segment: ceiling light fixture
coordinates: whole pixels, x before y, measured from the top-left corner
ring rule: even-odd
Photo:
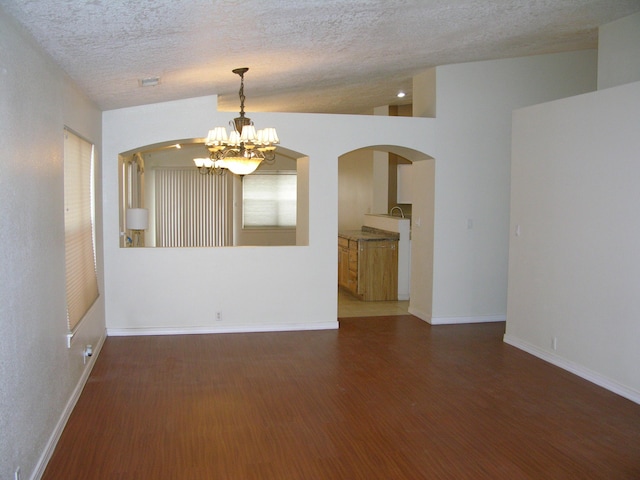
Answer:
[[[199,158],[193,160],[201,174],[223,174],[227,169],[238,175],[252,174],[262,162],[273,163],[275,159],[275,150],[279,140],[275,129],[271,127],[256,131],[255,127],[250,118],[245,117],[244,106],[244,75],[249,69],[245,67],[232,70],[232,72],[240,76],[241,82],[239,93],[240,103],[240,116],[229,122],[231,129],[229,136],[225,127],[216,127],[208,132],[205,144],[210,153],[210,159]]]
[[[397,97],[400,98],[404,98],[406,96],[405,92],[401,91],[397,93]]]

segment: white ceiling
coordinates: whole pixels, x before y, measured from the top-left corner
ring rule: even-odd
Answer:
[[[218,93],[220,110],[238,111],[239,78],[230,71],[237,67],[251,67],[245,78],[246,110],[328,113],[370,113],[373,106],[411,103],[411,76],[430,67],[447,64],[584,49],[597,48],[597,27],[640,10],[640,0],[244,0],[0,0],[0,7],[22,24],[69,75],[103,110]],[[159,86],[140,88],[139,79],[160,76]],[[409,94],[401,101],[394,96],[401,88]]]

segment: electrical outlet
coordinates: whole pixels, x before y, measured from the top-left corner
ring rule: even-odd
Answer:
[[[221,321],[222,319],[222,313],[220,312],[216,312],[216,319],[217,321]]]
[[[83,353],[83,364],[86,364],[87,362],[87,358],[92,356],[93,354],[93,352],[92,345],[86,345],[84,350]]]
[[[19,466],[15,471],[14,476],[14,480],[21,480],[21,470]]]
[[[558,350],[557,349],[557,337],[553,336],[552,339],[551,346],[554,351]]]

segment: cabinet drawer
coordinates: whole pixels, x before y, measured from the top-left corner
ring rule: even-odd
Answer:
[[[338,237],[338,246],[341,247],[345,248],[349,248],[349,240],[346,238],[342,237]]]

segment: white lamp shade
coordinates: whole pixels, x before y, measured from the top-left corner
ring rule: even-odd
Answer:
[[[261,143],[266,144],[277,144],[279,143],[279,139],[275,128],[271,127],[267,127],[262,130],[262,134]]]
[[[252,125],[244,125],[242,129],[241,136],[241,141],[245,143],[252,143],[256,141],[257,136],[255,127]]]
[[[232,131],[229,136],[228,141],[228,145],[233,146],[239,146],[241,142],[241,138],[239,133],[236,131]]]
[[[209,131],[205,143],[208,146],[217,145],[221,145],[227,141],[227,133],[225,127],[216,127]]]
[[[126,210],[126,228],[130,230],[144,230],[148,229],[148,210],[143,208],[132,208]]]

